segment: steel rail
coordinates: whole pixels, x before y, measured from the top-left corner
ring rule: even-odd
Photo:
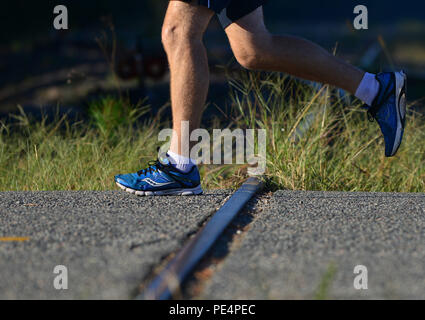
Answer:
[[[185,279],[209,250],[225,229],[229,224],[252,197],[263,187],[263,183],[257,178],[251,177],[236,191],[212,217],[204,227],[190,240],[186,244],[150,284],[146,288],[143,292],[136,297],[137,300],[166,300],[171,299],[176,292],[180,289],[181,285]]]

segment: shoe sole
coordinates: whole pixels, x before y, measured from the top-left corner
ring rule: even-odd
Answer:
[[[127,187],[117,182],[116,181],[117,186],[123,190],[129,193],[134,194],[138,196],[160,196],[175,195],[186,196],[195,195],[199,195],[203,193],[203,191],[200,185],[198,187],[185,189],[175,189],[156,191],[145,191],[135,190]]]
[[[402,71],[395,73],[396,87],[396,102],[397,124],[397,129],[392,152],[390,156],[394,156],[397,152],[401,144],[402,138],[402,134],[404,129],[406,110],[406,99],[407,79],[407,75]],[[404,110],[400,109],[404,108]]]

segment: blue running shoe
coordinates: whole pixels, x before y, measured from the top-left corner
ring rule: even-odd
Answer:
[[[381,73],[376,76],[377,81],[380,83],[380,89],[377,96],[368,111],[371,117],[375,119],[379,124],[385,140],[385,157],[393,157],[397,152],[402,141],[405,126],[406,106],[406,100],[407,78],[404,72],[400,72],[393,72]]]
[[[115,181],[118,186],[125,191],[140,196],[176,195],[195,195],[202,194],[203,191],[200,184],[200,178],[199,171],[195,165],[188,173],[184,173],[172,166],[167,158],[159,160],[151,161],[148,168],[139,171],[135,173],[120,175],[115,176]]]

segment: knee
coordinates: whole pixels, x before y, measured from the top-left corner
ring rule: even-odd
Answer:
[[[165,23],[162,28],[162,33],[161,37],[164,48],[167,54],[183,49],[189,49],[198,42],[201,42],[202,36],[201,32],[196,32],[196,30],[191,30],[182,25],[182,23],[176,22],[170,23]]]
[[[241,42],[240,41],[241,45],[234,46],[233,51],[236,59],[241,66],[249,70],[259,70],[263,68],[264,63],[267,52],[267,47],[269,42],[268,36],[262,36],[260,37],[254,37]]]
[[[261,57],[260,57],[258,52],[257,51],[248,49],[249,50],[245,50],[237,52],[237,54],[235,51],[235,57],[239,64],[246,69],[251,70],[257,70],[261,69]]]
[[[164,24],[162,28],[161,40],[165,50],[168,51],[168,49],[173,47],[177,45],[175,44],[178,43],[180,36],[179,34],[180,32],[178,24]]]

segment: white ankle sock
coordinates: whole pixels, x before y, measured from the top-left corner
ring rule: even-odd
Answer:
[[[355,96],[364,102],[369,106],[371,106],[373,102],[379,91],[380,84],[379,83],[376,79],[374,74],[369,73],[365,73],[365,74],[355,94]]]
[[[185,173],[189,172],[195,165],[195,162],[190,158],[185,157],[175,153],[171,151],[168,151],[167,154],[170,162],[172,166],[173,166],[177,169]]]

